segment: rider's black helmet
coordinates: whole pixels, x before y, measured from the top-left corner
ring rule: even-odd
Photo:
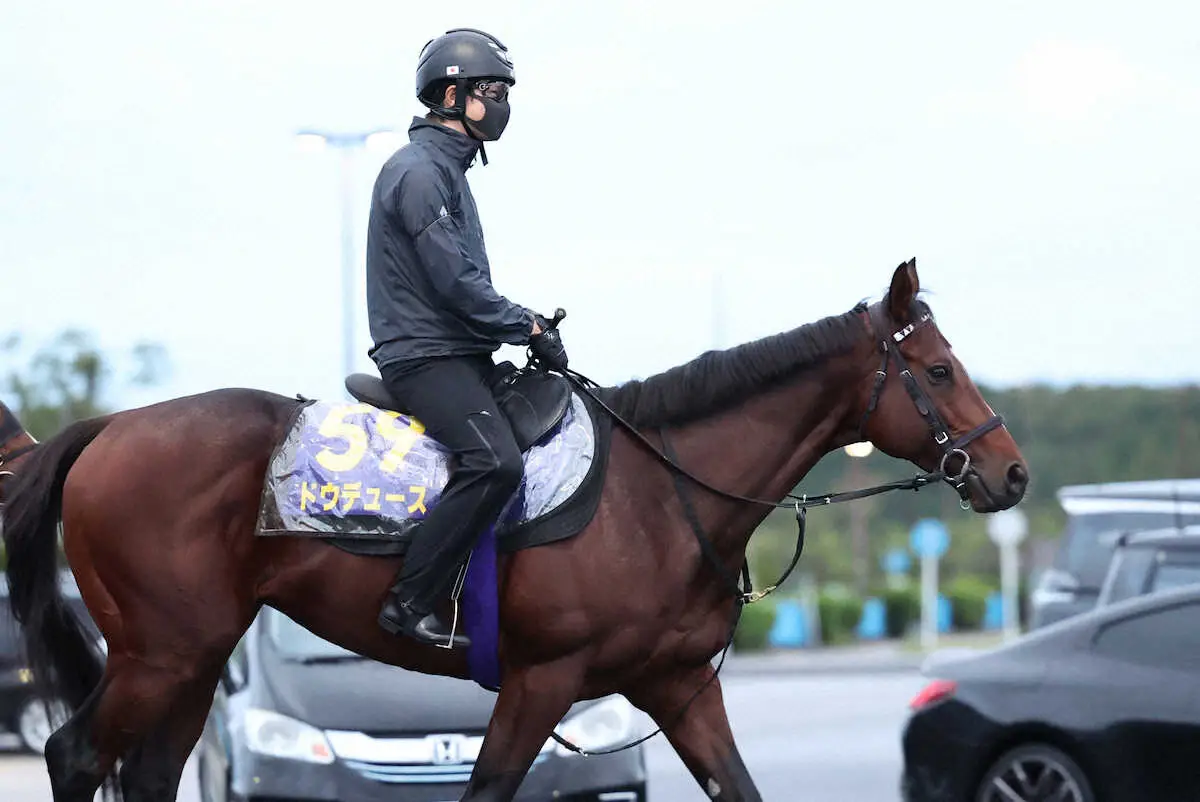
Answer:
[[[457,28],[429,41],[421,51],[416,72],[416,93],[422,103],[436,112],[452,112],[441,105],[447,85],[454,83],[460,87],[457,93],[459,106],[466,101],[462,88],[477,80],[491,78],[515,84],[515,74],[507,49],[496,37],[479,30],[467,28]]]

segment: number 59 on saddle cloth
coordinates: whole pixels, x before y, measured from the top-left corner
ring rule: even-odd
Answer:
[[[306,535],[336,539],[403,540],[437,503],[449,479],[452,454],[424,431],[423,424],[410,416],[367,403],[337,403],[313,401],[303,405],[270,459],[260,506],[257,535]],[[603,461],[594,420],[584,400],[574,392],[559,425],[523,452],[524,477],[519,488],[507,504],[496,527],[498,545],[504,546],[505,537],[547,517],[574,497]],[[573,531],[546,538],[570,537]]]

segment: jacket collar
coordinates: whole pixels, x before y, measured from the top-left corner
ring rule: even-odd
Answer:
[[[478,152],[480,143],[476,140],[453,129],[422,117],[414,117],[408,132],[411,142],[419,142],[439,151],[464,170],[470,167]]]

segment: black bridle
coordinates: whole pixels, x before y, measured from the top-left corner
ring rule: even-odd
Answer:
[[[871,395],[859,425],[859,437],[864,440],[864,430],[869,417],[877,406],[887,379],[889,362],[895,359],[906,390],[942,453],[938,469],[911,478],[851,491],[828,493],[816,496],[787,494],[782,502],[744,496],[716,488],[694,475],[678,464],[665,432],[660,429],[661,450],[631,424],[608,406],[595,392],[599,385],[582,374],[568,368],[560,372],[576,387],[585,394],[670,469],[684,515],[697,539],[701,553],[735,598],[729,636],[712,674],[680,708],[673,723],[677,723],[690,705],[718,676],[733,640],[743,606],[760,600],[785,583],[797,564],[804,547],[807,509],[860,499],[895,490],[918,490],[937,481],[946,481],[955,488],[963,505],[967,504],[967,478],[974,472],[965,446],[1003,424],[1003,417],[994,414],[986,422],[957,438],[951,440],[950,429],[944,422],[927,394],[913,375],[899,348],[900,343],[933,317],[927,311],[915,321],[879,341],[882,361],[876,372]],[[717,495],[733,500],[777,508],[794,508],[798,527],[796,547],[790,563],[775,583],[758,592],[753,591],[747,560],[742,563],[740,586],[736,577],[730,575],[715,546],[706,533],[684,484],[685,478]],[[552,731],[551,736],[558,744],[575,753],[591,756],[621,752],[645,742],[662,731],[661,725],[655,731],[622,746],[598,751],[583,750]],[[862,303],[855,309],[866,313],[870,331],[887,330],[876,326],[869,307]],[[947,474],[948,461],[956,454],[964,461],[955,475]],[[566,315],[561,311],[556,313],[554,325]]]
[[[965,447],[975,440],[1005,424],[1002,415],[994,414],[986,421],[968,432],[952,440],[949,427],[945,424],[928,395],[913,375],[899,347],[901,342],[932,320],[932,314],[927,310],[912,322],[880,341],[881,363],[876,372],[871,396],[858,428],[860,439],[865,439],[865,428],[868,418],[877,406],[888,375],[887,369],[890,362],[894,360],[907,393],[928,427],[933,440],[941,451],[941,456],[936,474],[954,487],[964,508],[968,507],[967,477],[975,473]],[[962,459],[961,468],[953,475],[947,471],[952,456]]]
[[[4,450],[4,444],[25,431],[15,417],[8,415],[0,414],[0,485],[6,480],[14,478],[14,473],[6,468],[6,464],[12,462],[31,451],[39,445],[36,441],[8,451]],[[3,506],[3,500],[0,498],[0,506]]]

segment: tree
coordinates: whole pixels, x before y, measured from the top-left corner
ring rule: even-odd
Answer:
[[[108,413],[109,392],[120,387],[146,386],[158,383],[168,371],[166,352],[161,345],[149,342],[137,343],[126,356],[129,365],[122,371],[113,359],[99,350],[88,333],[73,328],[62,332],[23,360],[22,337],[13,334],[0,342],[0,355],[4,360],[0,375],[0,392],[6,397],[28,431],[39,440],[44,440],[74,421]]]

